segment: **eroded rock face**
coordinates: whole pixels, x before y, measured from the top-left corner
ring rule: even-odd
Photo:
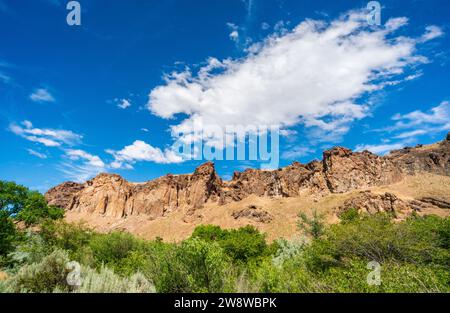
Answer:
[[[324,163],[324,174],[329,190],[333,193],[341,193],[362,188],[367,188],[373,186],[390,184],[400,181],[403,176],[401,170],[390,160],[371,153],[367,151],[359,153],[355,153],[348,149],[338,147],[331,150],[324,152],[323,165]]]
[[[338,213],[338,216],[344,212],[350,209],[357,209],[359,213],[368,214],[372,215],[378,213],[391,213],[395,215],[399,218],[403,218],[412,214],[415,209],[408,203],[400,199],[393,194],[389,193],[381,194],[375,194],[369,191],[365,191],[358,194],[358,195],[348,200],[341,206],[337,209]]]
[[[197,168],[194,174],[182,175],[168,175],[143,184],[134,184],[128,182],[118,175],[108,174],[101,174],[82,185],[78,184],[75,189],[70,183],[65,183],[50,190],[46,194],[46,198],[49,203],[68,210],[114,217],[124,217],[132,215],[145,215],[152,219],[163,216],[167,213],[182,206],[195,209],[199,208],[209,201],[218,201],[220,194],[221,179],[217,176],[212,163],[207,163]]]
[[[67,208],[71,207],[74,195],[85,187],[81,184],[73,182],[66,182],[62,184],[52,188],[46,194],[46,198],[49,204],[61,208]]]
[[[269,213],[261,208],[253,205],[248,206],[248,207],[241,210],[237,210],[232,213],[232,217],[237,220],[245,218],[248,219],[255,221],[259,223],[269,223],[273,220],[273,216]]]
[[[386,157],[396,163],[403,171],[411,175],[417,172],[422,171],[428,172],[436,174],[450,176],[450,133],[448,133],[446,138],[444,141],[428,146],[418,146],[414,148],[409,147],[402,149],[393,151]]]
[[[236,172],[231,181],[222,181],[215,171],[214,164],[209,162],[198,167],[193,174],[179,175],[169,175],[141,184],[129,183],[120,176],[111,174],[102,174],[83,184],[68,182],[51,189],[46,194],[46,198],[49,203],[67,210],[122,218],[133,215],[142,215],[152,219],[160,217],[180,208],[187,209],[186,220],[201,218],[201,213],[195,212],[207,203],[223,204],[244,199],[252,195],[263,197],[295,197],[307,192],[318,198],[330,193],[342,193],[357,189],[362,189],[374,186],[391,184],[399,181],[407,174],[412,174],[423,171],[444,175],[450,175],[450,133],[444,141],[430,146],[422,146],[395,151],[385,157],[378,156],[367,151],[355,152],[345,148],[337,147],[324,152],[322,161],[314,161],[305,165],[296,162],[289,166],[276,170],[269,171],[249,169],[243,172]],[[403,209],[398,201],[387,195],[382,199],[362,196],[358,203],[369,212],[380,210]],[[367,206],[362,205],[366,200]]]

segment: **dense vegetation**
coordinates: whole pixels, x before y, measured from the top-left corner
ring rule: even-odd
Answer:
[[[388,215],[361,216],[356,210],[349,210],[341,216],[341,224],[325,226],[320,215],[314,212],[311,216],[299,215],[299,229],[297,239],[288,240],[280,239],[268,244],[264,234],[250,226],[233,230],[224,230],[217,226],[208,225],[197,227],[191,237],[180,243],[168,243],[161,240],[144,241],[122,232],[103,234],[97,233],[82,224],[69,224],[63,221],[61,210],[47,206],[42,196],[12,183],[0,182],[0,275],[0,292],[240,292],[450,292],[450,219],[433,216],[422,217],[414,216],[402,223],[393,223]],[[375,261],[381,265],[380,284],[369,284],[367,278],[373,270],[369,263]]]

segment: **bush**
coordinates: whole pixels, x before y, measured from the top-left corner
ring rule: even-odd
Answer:
[[[89,246],[90,241],[94,237],[94,233],[90,228],[86,227],[83,223],[73,224],[60,220],[56,221],[50,220],[46,220],[41,225],[40,234],[45,244],[51,247],[56,247],[68,251],[71,259],[92,266],[93,260],[92,252]]]
[[[323,234],[324,233],[325,225],[323,221],[324,217],[324,216],[317,213],[317,210],[313,210],[312,214],[312,218],[308,218],[305,213],[301,213],[298,215],[299,219],[298,223],[297,224],[298,229],[306,234],[311,236],[315,239],[316,239],[320,238]]]
[[[4,211],[0,211],[0,256],[5,256],[14,249],[14,243],[17,239],[18,235],[14,224],[12,220]]]
[[[227,258],[222,249],[217,243],[209,243],[197,238],[193,238],[183,242],[178,252],[178,256],[183,264],[186,270],[188,276],[188,280],[193,292],[222,292],[227,291],[227,276],[231,276],[230,269],[230,265],[227,261]]]
[[[90,241],[89,246],[93,253],[95,264],[99,269],[103,265],[107,265],[119,271],[121,270],[121,263],[130,255],[133,250],[137,249],[139,245],[139,241],[130,234],[121,232],[115,232],[108,234],[96,234]]]
[[[219,241],[223,240],[226,236],[227,235],[227,231],[222,230],[219,226],[213,225],[201,225],[197,227],[196,227],[191,237],[195,238],[199,238],[206,241]]]
[[[11,278],[7,280],[6,285],[7,291],[16,293],[20,292],[25,293],[46,293],[51,292],[57,287],[63,290],[67,290],[67,286],[66,277],[69,272],[66,268],[66,265],[69,261],[67,253],[61,250],[56,250],[49,255],[43,258],[41,262],[23,266],[18,272],[18,273]]]
[[[359,220],[360,216],[357,208],[351,208],[347,210],[346,210],[338,215],[340,219],[342,224],[345,224],[353,222]]]
[[[220,240],[220,244],[223,248],[226,254],[230,256],[233,260],[237,261],[246,262],[251,259],[255,259],[266,255],[267,244],[265,239],[265,235],[260,233],[255,227],[251,226],[248,226],[237,229],[229,230],[224,239]]]
[[[117,275],[111,270],[105,267],[102,267],[99,272],[89,268],[84,268],[81,277],[81,286],[74,291],[77,293],[154,293],[155,289],[152,283],[147,280],[145,276],[140,273],[136,273],[130,277],[121,277]]]

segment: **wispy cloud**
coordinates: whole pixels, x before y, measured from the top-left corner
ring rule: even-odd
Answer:
[[[315,152],[315,150],[309,147],[298,146],[294,146],[287,149],[287,150],[282,153],[282,158],[289,160],[295,160],[299,158],[307,156]]]
[[[72,146],[81,142],[82,136],[68,130],[60,130],[46,128],[42,129],[33,127],[33,124],[29,121],[23,121],[20,125],[15,123],[10,124],[9,129],[10,131],[19,136],[30,141],[40,143],[48,147],[58,147],[64,144]]]
[[[374,153],[383,154],[392,150],[398,149],[412,143],[417,142],[417,138],[424,135],[437,133],[441,132],[450,131],[450,102],[444,101],[437,106],[432,108],[426,112],[418,110],[404,114],[396,114],[392,119],[395,123],[391,126],[375,130],[377,132],[384,133],[386,137],[390,137],[389,143],[384,142],[380,144],[361,144],[356,147],[356,151],[368,150]]]
[[[37,102],[54,102],[55,100],[51,93],[46,89],[40,88],[38,89],[36,89],[29,97],[32,101]]]
[[[400,149],[404,147],[406,143],[400,142],[399,143],[389,144],[368,145],[358,145],[355,150],[356,151],[358,152],[366,150],[376,154],[380,154],[383,155],[393,150]]]
[[[90,179],[104,170],[103,168],[90,165],[85,163],[80,164],[72,162],[61,162],[57,167],[64,175],[66,178],[76,182],[84,182]]]
[[[37,157],[41,159],[47,159],[47,155],[43,153],[38,152],[32,149],[28,149],[26,150],[30,153],[29,154]]]
[[[436,38],[441,37],[445,34],[444,33],[441,28],[433,25],[431,26],[426,27],[426,32],[422,35],[420,40],[423,42],[426,42]]]
[[[245,58],[220,60],[213,58],[209,59],[208,64],[195,73],[191,69],[165,76],[165,84],[155,88],[150,92],[147,107],[155,115],[168,120],[181,113],[188,117],[170,128],[175,139],[181,133],[191,136],[198,129],[199,121],[206,127],[213,125],[224,128],[228,125],[275,125],[285,129],[302,124],[312,138],[320,140],[338,139],[349,131],[352,123],[370,114],[370,107],[359,102],[360,97],[379,91],[394,81],[401,82],[417,74],[418,66],[428,61],[426,57],[417,54],[417,46],[421,43],[421,39],[396,36],[395,31],[408,23],[404,18],[389,20],[383,28],[367,28],[366,13],[353,11],[332,22],[307,20],[288,32],[274,34],[265,41],[254,46]],[[216,142],[218,138],[211,138],[211,143]]]
[[[132,105],[130,100],[126,99],[121,99],[117,105],[118,108],[122,109],[126,109]]]
[[[103,168],[105,167],[105,163],[98,156],[90,154],[85,151],[81,150],[77,150],[69,149],[70,150],[66,150],[66,155],[72,160],[76,161],[81,159],[82,160],[86,161],[87,164],[94,167]]]
[[[160,149],[152,146],[143,141],[136,140],[133,144],[125,147],[122,150],[116,151],[110,149],[106,151],[108,153],[114,156],[114,161],[110,165],[111,167],[116,169],[123,168],[130,169],[134,163],[141,161],[149,161],[161,164],[178,163],[183,162],[183,158],[175,152],[171,150],[165,150],[163,151]]]

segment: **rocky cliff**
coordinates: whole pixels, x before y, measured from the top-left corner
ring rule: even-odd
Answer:
[[[445,141],[427,146],[419,146],[395,151],[384,157],[373,154],[367,151],[355,152],[345,148],[337,147],[324,152],[322,161],[316,161],[306,164],[295,163],[286,167],[271,171],[250,169],[243,172],[235,172],[231,181],[223,181],[216,173],[213,162],[206,163],[197,168],[193,174],[177,175],[169,175],[141,184],[130,183],[118,175],[110,174],[101,174],[83,184],[67,182],[53,188],[46,193],[46,198],[49,203],[70,211],[122,218],[129,216],[144,215],[151,219],[161,217],[179,208],[187,208],[191,213],[208,203],[215,203],[221,205],[242,200],[250,196],[281,198],[295,197],[305,193],[311,194],[315,197],[346,192],[358,189],[391,184],[400,181],[406,175],[413,175],[419,172],[429,172],[435,174],[450,176],[450,132]]]

